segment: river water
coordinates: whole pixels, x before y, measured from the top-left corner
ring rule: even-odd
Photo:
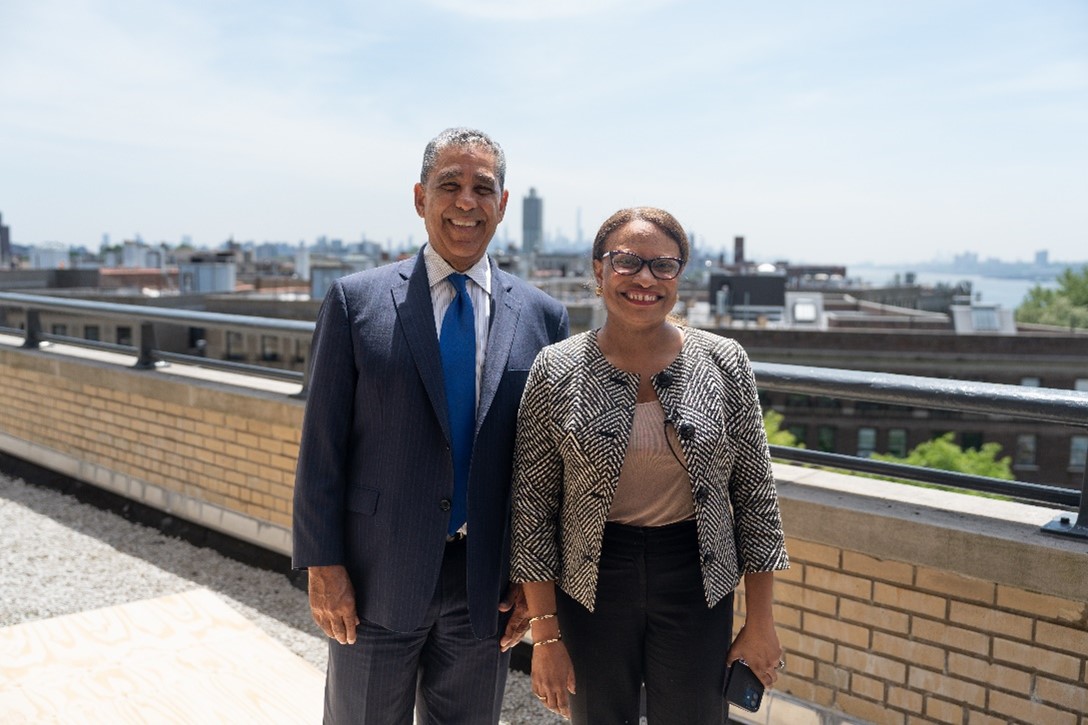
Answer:
[[[1047,288],[1057,288],[1057,281],[1053,278],[1037,280],[1029,279],[987,277],[977,275],[921,271],[915,273],[917,284],[929,286],[940,284],[953,285],[962,281],[970,281],[975,301],[990,304],[999,304],[1005,308],[1014,309],[1020,305],[1030,290],[1037,285]],[[860,266],[847,268],[847,275],[852,279],[859,279],[877,286],[891,284],[897,274],[902,282],[906,274],[913,271],[908,267],[877,267]]]

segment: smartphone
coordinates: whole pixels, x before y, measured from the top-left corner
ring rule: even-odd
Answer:
[[[736,660],[730,667],[727,674],[724,692],[727,701],[747,711],[755,712],[759,710],[764,692],[764,685],[743,660]]]

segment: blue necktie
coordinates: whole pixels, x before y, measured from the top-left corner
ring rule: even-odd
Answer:
[[[473,444],[476,412],[476,357],[475,324],[473,306],[466,289],[466,275],[454,273],[447,278],[456,290],[456,296],[445,313],[439,340],[451,432],[454,476],[454,490],[448,532],[452,536],[467,520],[467,497],[468,477]]]

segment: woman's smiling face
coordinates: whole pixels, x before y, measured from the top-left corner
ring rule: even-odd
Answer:
[[[650,327],[663,323],[676,304],[678,291],[678,278],[667,280],[659,279],[652,274],[649,264],[644,264],[634,275],[621,275],[613,269],[607,252],[625,252],[647,260],[662,257],[681,258],[679,244],[651,222],[635,219],[612,231],[606,242],[605,257],[593,261],[595,275],[610,321],[637,327]]]

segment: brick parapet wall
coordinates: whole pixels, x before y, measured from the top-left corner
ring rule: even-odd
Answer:
[[[751,721],[782,723],[863,721],[900,724],[928,722],[981,724],[1013,722],[1088,725],[1088,543],[1042,535],[1038,528],[1053,517],[1054,511],[788,466],[775,466],[793,568],[776,576],[776,616],[788,663],[774,695]],[[61,350],[26,351],[0,338],[0,374],[3,380],[0,450],[280,552],[289,552],[290,501],[303,404],[284,392],[231,385],[180,366],[164,371],[134,371],[124,356],[62,354]],[[737,594],[738,628],[743,621],[743,590]]]
[[[27,351],[0,345],[0,369],[4,382],[0,428],[0,448],[44,466],[283,553],[288,553],[293,481],[304,404],[286,394],[225,384],[216,380],[231,377],[206,371],[196,377],[182,366],[161,371],[134,371],[129,357],[82,351],[80,358],[57,353],[53,350]]]
[[[1057,538],[1038,531],[1055,513],[1046,509],[787,466],[776,466],[791,569],[776,576],[776,621],[789,664],[775,692],[787,695],[781,703],[772,698],[764,722],[798,723],[797,701],[814,706],[824,722],[833,722],[841,714],[867,722],[898,724],[929,722],[978,724],[1011,722],[1086,725],[1088,714],[1088,542]],[[737,597],[739,622],[743,621],[743,595]],[[789,715],[775,718],[775,708]]]

